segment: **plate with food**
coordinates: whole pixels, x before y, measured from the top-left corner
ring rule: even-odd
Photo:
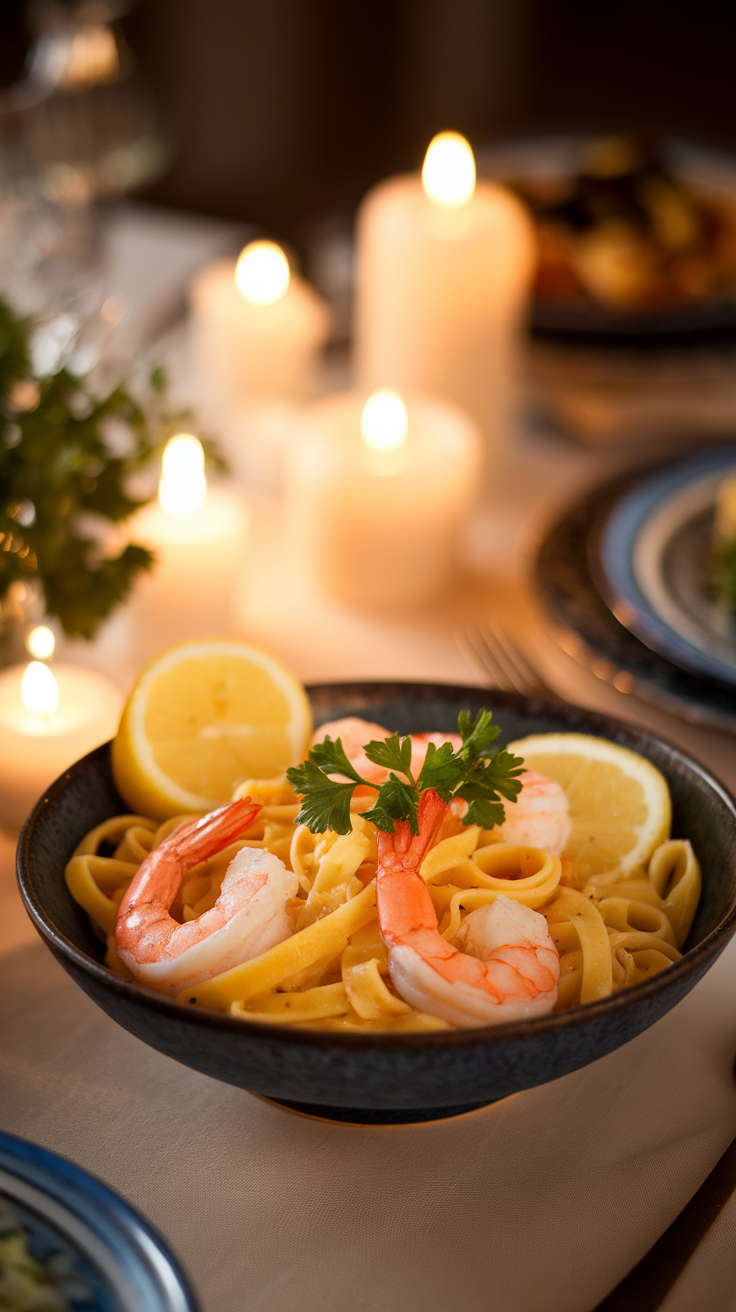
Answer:
[[[535,584],[548,612],[552,632],[562,650],[601,680],[611,683],[619,692],[630,694],[694,723],[736,733],[736,693],[732,684],[704,675],[699,675],[660,654],[617,619],[604,597],[597,548],[601,528],[613,508],[631,489],[663,468],[661,464],[642,470],[626,472],[582,495],[550,528],[540,546],[535,563]]]
[[[616,501],[591,543],[592,565],[602,592],[617,619],[651,647],[684,669],[736,685],[736,447],[728,446],[683,460],[639,480]]]
[[[479,154],[478,171],[505,181],[526,204],[535,225],[539,252],[530,325],[541,333],[609,337],[673,336],[736,328],[736,161],[728,154],[673,139],[654,144],[626,136],[571,135],[517,140],[492,147]]]
[[[736,807],[721,785],[685,754],[647,733],[576,708],[472,687],[379,683],[321,685],[304,690],[275,659],[244,643],[224,641],[181,646],[152,663],[130,698],[117,739],[79,762],[49,790],[29,818],[18,846],[18,878],[28,912],[61,964],[108,1014],[154,1047],[199,1070],[300,1110],[344,1120],[423,1120],[467,1110],[576,1069],[629,1040],[677,1002],[710,966],[736,927]]]
[[[78,1166],[40,1146],[0,1132],[0,1307],[11,1312],[154,1312],[197,1312],[196,1300],[174,1256],[145,1219],[113,1191]]]

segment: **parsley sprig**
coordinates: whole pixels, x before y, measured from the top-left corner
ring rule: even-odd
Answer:
[[[451,743],[430,746],[417,779],[411,774],[412,739],[394,734],[384,740],[369,742],[363,750],[370,761],[389,770],[389,779],[380,786],[375,804],[362,815],[382,830],[393,833],[395,820],[408,820],[413,834],[418,833],[418,804],[422,793],[433,788],[446,804],[457,796],[470,804],[462,824],[491,828],[504,821],[505,811],[501,798],[514,803],[522,785],[518,778],[523,769],[523,760],[502,749],[490,750],[500,731],[492,722],[491,711],[479,710],[473,725],[469,711],[460,712],[458,724],[463,746],[455,753]],[[351,829],[350,802],[356,786],[376,787],[358,773],[345,753],[341,740],[328,737],[312,748],[303,764],[287,769],[287,779],[303,799],[296,823],[306,824],[312,832],[321,833],[330,830],[346,835]],[[330,777],[337,774],[347,777],[348,783]]]

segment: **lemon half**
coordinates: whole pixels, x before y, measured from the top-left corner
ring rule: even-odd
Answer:
[[[623,877],[631,877],[643,869],[655,848],[670,836],[671,804],[667,784],[661,773],[645,758],[608,740],[580,734],[535,734],[510,744],[508,750],[523,757],[526,767],[555,780],[563,787],[569,800],[572,832],[563,856],[572,862],[576,883],[595,875],[616,870]]]
[[[304,758],[312,730],[311,710],[303,686],[275,656],[245,642],[224,639],[185,643],[163,653],[145,669],[126,704],[112,750],[113,777],[121,794],[133,811],[160,819],[187,812],[208,811],[230,800],[235,784],[242,778],[273,778]]]

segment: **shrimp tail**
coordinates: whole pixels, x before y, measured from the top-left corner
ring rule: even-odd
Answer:
[[[198,864],[219,852],[250,827],[263,807],[248,797],[225,805],[195,821],[187,823],[176,829],[143,861],[122,899],[118,913],[116,935],[120,936],[129,910],[155,900],[163,915],[167,912],[179,890],[184,874]]]
[[[394,833],[379,830],[376,888],[378,918],[382,936],[388,946],[398,942],[404,934],[417,927],[431,930],[436,929],[437,919],[430,895],[418,873],[425,855],[436,840],[448,807],[433,788],[421,794],[418,812],[419,834],[413,835],[408,820],[395,821]]]
[[[399,860],[404,869],[417,869],[429,849],[434,845],[448,808],[433,788],[422,793],[418,809],[418,834],[412,835],[409,820],[395,820],[393,833],[386,831],[378,831],[378,865],[389,869]]]
[[[225,805],[177,831],[167,840],[179,858],[191,865],[214,855],[226,847],[253,824],[262,809],[262,804],[253,802],[250,796]]]

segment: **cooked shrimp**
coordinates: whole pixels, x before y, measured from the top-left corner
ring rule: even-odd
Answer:
[[[459,751],[462,746],[462,737],[456,733],[443,733],[435,732],[431,733],[415,734],[411,735],[412,750],[411,771],[415,779],[417,779],[425,759],[429,745],[433,744],[437,749],[447,742],[451,743],[454,752]]]
[[[120,904],[115,933],[118,957],[138,981],[174,997],[185,988],[217,975],[261,953],[288,937],[293,929],[285,909],[287,900],[297,894],[298,880],[275,855],[263,849],[245,847],[238,852],[228,866],[216,905],[193,921],[180,924],[168,913],[185,875],[198,864],[225,848],[249,827],[262,808],[248,797],[219,808],[202,819],[178,828],[144,859]]]
[[[370,761],[365,754],[364,747],[369,741],[381,740],[391,736],[391,731],[377,724],[355,717],[346,718],[322,725],[313,735],[312,746],[321,742],[328,734],[334,741],[340,737],[347,756],[353,766],[364,779],[378,787],[389,778],[389,770]],[[426,733],[411,735],[412,748],[411,771],[416,780],[421,770],[430,742],[439,748],[444,742],[450,742],[456,752],[462,745],[460,734]]]
[[[510,813],[493,834],[504,842],[536,847],[554,856],[560,856],[567,846],[571,831],[568,797],[559,783],[533,771],[526,771],[519,776],[522,788]]]
[[[422,794],[419,809],[419,835],[412,836],[408,821],[397,821],[394,834],[379,831],[376,888],[379,927],[388,951],[389,972],[400,997],[419,1010],[442,1018],[459,1027],[481,1026],[551,1011],[557,999],[559,958],[543,916],[503,896],[467,917],[454,946],[440,936],[435,908],[419,870],[423,858],[436,839],[447,808],[433,789]]]

